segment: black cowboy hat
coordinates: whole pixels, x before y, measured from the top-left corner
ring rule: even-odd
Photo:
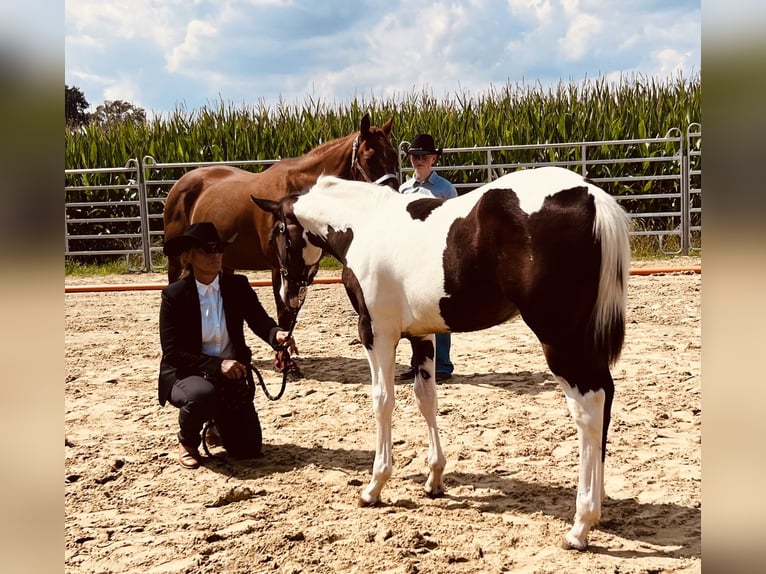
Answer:
[[[169,256],[176,256],[191,248],[203,248],[207,253],[222,252],[224,247],[234,241],[238,234],[235,235],[225,242],[221,240],[213,223],[209,222],[198,222],[190,225],[183,234],[166,241],[163,247],[163,252]]]
[[[430,134],[417,134],[414,138],[410,146],[407,151],[407,155],[430,155],[434,154],[438,156],[442,155],[443,148],[435,149],[435,144],[433,138]]]

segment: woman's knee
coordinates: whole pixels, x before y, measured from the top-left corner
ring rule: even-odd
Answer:
[[[177,380],[171,391],[170,402],[176,406],[181,406],[190,404],[203,405],[213,403],[216,399],[216,388],[210,381],[200,376],[192,376]]]

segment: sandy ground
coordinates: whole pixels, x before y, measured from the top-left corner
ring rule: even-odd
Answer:
[[[179,467],[176,458],[177,409],[156,402],[156,378],[160,352],[157,322],[160,291],[66,294],[65,465],[65,572],[112,573],[395,572],[399,573],[594,572],[625,573],[701,572],[701,481],[700,274],[631,276],[626,347],[613,372],[617,387],[606,462],[606,492],[601,524],[591,533],[589,551],[582,553],[559,548],[573,517],[578,464],[576,434],[561,391],[548,371],[536,338],[520,319],[477,333],[453,335],[452,358],[457,370],[451,380],[439,386],[439,424],[447,461],[447,496],[432,501],[423,494],[427,448],[425,425],[415,405],[411,384],[397,384],[393,431],[395,468],[378,508],[359,508],[355,501],[369,479],[375,443],[367,361],[357,339],[356,318],[340,285],[313,285],[295,331],[306,379],[289,383],[283,399],[271,403],[259,389],[256,401],[264,432],[265,456],[253,461],[213,460],[194,472]],[[163,274],[66,279],[67,284],[164,283]],[[270,369],[272,352],[250,333],[255,363],[275,389],[280,379]],[[410,359],[406,340],[396,351],[399,372]],[[256,288],[265,307],[273,311],[270,288]],[[682,258],[669,264],[698,265],[700,259]],[[660,266],[651,262],[634,262],[634,266]]]

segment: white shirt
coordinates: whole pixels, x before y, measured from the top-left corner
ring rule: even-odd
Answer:
[[[214,279],[208,286],[196,280],[200,303],[202,334],[202,354],[226,358],[232,358],[232,347],[230,338],[228,334],[220,289],[219,276]]]

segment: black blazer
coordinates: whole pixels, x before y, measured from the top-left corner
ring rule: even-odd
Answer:
[[[158,385],[158,398],[161,405],[165,404],[175,381],[193,375],[200,375],[211,378],[220,373],[222,358],[202,354],[200,303],[195,278],[190,275],[169,285],[162,290],[159,324],[162,353]],[[246,365],[250,364],[252,354],[245,341],[243,326],[245,321],[256,335],[276,348],[276,334],[281,328],[266,312],[245,276],[225,273],[220,275],[220,289],[228,333],[231,340],[235,359]]]

